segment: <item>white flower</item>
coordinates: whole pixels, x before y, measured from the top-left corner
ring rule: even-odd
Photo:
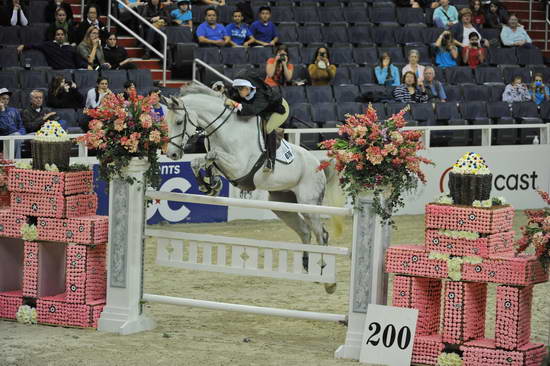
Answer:
[[[453,204],[454,202],[451,196],[446,194],[443,194],[436,198],[436,203],[443,204]]]
[[[59,170],[57,166],[55,165],[57,164],[51,164],[51,165],[47,163],[45,165],[45,170],[48,171],[55,172],[59,172]]]
[[[34,241],[38,238],[38,234],[36,226],[32,224],[31,225],[27,224],[21,225],[20,232],[23,240],[28,241]]]
[[[496,197],[493,197],[492,200],[493,204],[496,205],[505,205],[507,202],[505,198],[506,197],[500,196]]]
[[[472,206],[475,207],[482,207],[482,204],[480,200],[475,200],[472,202]]]
[[[26,324],[36,324],[37,322],[37,313],[35,308],[31,308],[30,306],[26,305],[21,305],[18,310],[16,314],[16,319],[19,323]]]
[[[20,161],[15,164],[15,167],[19,169],[32,169],[32,165],[29,162],[25,161]]]
[[[481,202],[481,206],[485,208],[489,208],[492,207],[492,200],[490,199],[486,200],[485,200]]]

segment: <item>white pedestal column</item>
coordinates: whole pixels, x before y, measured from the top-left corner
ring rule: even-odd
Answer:
[[[107,261],[108,265],[107,292],[107,302],[98,322],[98,331],[118,333],[123,335],[153,329],[155,325],[153,321],[143,314],[141,304],[143,275],[144,229],[145,211],[143,174],[149,167],[148,161],[132,158],[128,168],[127,175],[138,180],[138,183],[130,184],[121,179],[116,179],[110,182],[109,191],[109,235]]]
[[[359,360],[365,320],[368,304],[387,304],[387,283],[388,277],[384,270],[384,256],[389,243],[390,226],[380,224],[380,218],[373,209],[373,194],[367,193],[357,198],[358,202],[354,214],[350,295],[348,317],[348,325],[345,343],[335,351],[335,357]]]

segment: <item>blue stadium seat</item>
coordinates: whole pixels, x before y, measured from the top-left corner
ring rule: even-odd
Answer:
[[[424,43],[429,44],[433,44],[437,39],[442,32],[443,30],[439,28],[431,27],[433,28],[428,28],[422,29],[422,31],[424,38]]]
[[[545,101],[541,103],[540,108],[540,116],[544,123],[550,123],[550,103],[549,101]]]
[[[273,56],[273,51],[271,47],[252,47],[248,49],[248,57],[251,64],[261,65],[265,65],[266,60]],[[290,57],[293,63],[297,61],[291,55]],[[301,60],[297,60],[298,62]]]
[[[292,105],[300,103],[307,103],[307,98],[305,92],[305,87],[303,86],[287,86],[282,88],[281,87],[282,95],[285,99],[286,99],[288,103]]]
[[[349,64],[354,63],[353,50],[351,47],[336,47],[330,49],[331,62],[337,65],[344,64]]]
[[[277,26],[277,30],[279,34],[280,42],[284,43],[291,42],[297,42],[298,40],[297,25],[296,23],[282,23]]]
[[[435,105],[435,116],[437,121],[443,123],[452,120],[457,120],[464,121],[459,111],[457,103],[447,102],[436,102]]]
[[[412,119],[418,121],[418,125],[423,126],[430,126],[435,125],[435,121],[436,119],[432,103],[411,103],[411,113]]]
[[[292,64],[305,63],[307,63],[311,61],[309,60],[304,60],[301,55],[301,52],[302,48],[300,47],[288,47],[288,51],[289,60]]]
[[[193,23],[198,24],[199,24],[205,21],[205,16],[204,11],[209,7],[206,5],[193,5],[192,14],[192,19]]]
[[[11,90],[14,89],[19,88],[18,73],[13,71],[0,71],[0,87],[6,87]]]
[[[414,30],[409,27],[401,27],[395,30],[395,38],[398,44],[424,44],[424,33],[423,29],[418,29],[414,28]]]
[[[481,100],[488,101],[490,98],[490,87],[483,85],[468,85],[463,87],[463,93],[465,101],[474,101]]]
[[[372,38],[375,44],[384,45],[392,46],[396,44],[395,33],[399,27],[387,26],[377,27],[372,28]],[[352,41],[353,43],[353,38]]]
[[[49,65],[43,53],[37,50],[32,49],[30,50],[24,50],[20,57],[20,62],[22,67],[26,67],[26,66],[29,61],[31,68],[38,67],[44,67]]]
[[[492,85],[490,89],[490,97],[489,101],[493,102],[494,101],[502,101],[502,96],[505,88],[504,84],[500,85]]]
[[[317,7],[313,6],[303,6],[294,8],[294,14],[296,23],[303,23],[301,24],[310,23],[319,23],[320,21]]]
[[[196,50],[197,56],[197,57],[206,63],[211,64],[221,64],[223,63],[221,59],[219,48],[215,47],[200,47]]]
[[[389,53],[390,57],[391,57],[392,63],[405,63],[405,59],[403,55],[403,51],[401,47],[397,46],[392,46],[394,47],[378,47],[378,58],[385,52]]]
[[[91,88],[95,87],[99,76],[99,72],[95,70],[73,70],[73,77],[79,91],[84,94]]]
[[[348,114],[362,114],[363,112],[363,106],[361,103],[353,102],[345,102],[341,103],[337,103],[337,120],[340,121],[345,121],[345,115]]]
[[[445,91],[447,95],[447,101],[461,101],[463,100],[462,93],[462,88],[459,86],[455,85],[445,84],[444,87]]]
[[[146,69],[136,69],[134,70],[128,70],[128,78],[129,80],[133,80],[138,88],[152,88],[154,85],[152,75],[150,70]]]
[[[72,82],[73,80],[73,76],[72,71],[74,70],[49,70],[46,72],[47,84],[49,85],[54,77],[60,75],[64,77],[66,82]]]
[[[332,102],[324,102],[320,103],[312,103],[312,113],[313,121],[321,125],[327,122],[332,121],[338,121],[338,117],[336,113],[336,104]]]
[[[475,84],[475,81],[472,69],[467,66],[457,66],[455,67],[445,68],[445,78],[448,83],[455,84],[459,84],[470,83]]]
[[[249,74],[251,70],[255,69],[252,65],[248,64],[235,64],[230,68],[226,68],[226,72],[229,71],[230,73],[230,78],[233,79],[240,78],[244,76]]]
[[[496,41],[497,44],[500,45],[500,34],[501,30],[500,29],[486,28],[482,28],[481,31],[481,35],[483,39],[486,39],[490,41]]]
[[[20,39],[22,44],[36,44],[41,42],[47,40],[47,36],[46,32],[49,25],[48,23],[41,23],[37,24],[32,24],[28,26],[20,28]]]
[[[19,59],[17,51],[15,47],[7,47],[5,48],[0,48],[0,67],[4,69],[7,68],[20,68]],[[0,34],[2,30],[0,28]]]
[[[345,21],[351,24],[368,23],[369,19],[367,10],[368,9],[364,6],[351,5],[343,8],[343,13]]]
[[[542,119],[541,119],[539,114],[538,107],[534,102],[528,101],[530,102],[516,102],[512,104],[512,117],[515,118],[517,123],[529,124],[534,123],[542,123]]]
[[[303,63],[308,64],[308,65],[314,62],[314,60],[315,54],[318,48],[317,46],[312,46],[314,47],[305,47],[300,49],[300,56]],[[331,57],[332,59],[332,54]]]
[[[355,102],[358,96],[360,96],[359,87],[355,85],[341,85],[333,87],[334,93],[334,97],[337,103],[346,102]]]
[[[22,91],[19,89],[11,89],[12,93],[13,93],[11,97],[10,98],[9,106],[17,108],[23,108],[23,106],[21,102],[21,95]]]
[[[341,7],[336,7],[330,6],[332,7],[322,7],[318,8],[319,18],[319,22],[327,24],[331,23],[344,22],[346,21],[344,15],[343,11]]]
[[[217,7],[218,13],[219,11],[219,16],[217,20],[219,24],[220,23],[228,24],[233,22],[233,11],[237,9],[236,6],[235,6],[228,4],[224,5],[226,6],[221,6]],[[194,11],[194,5],[193,7],[193,13]],[[273,18],[272,21],[274,21]]]
[[[358,69],[356,65],[350,65],[348,66],[339,66],[336,70],[336,74],[334,78],[331,82],[332,86],[333,85],[352,84],[353,83],[350,78],[350,74],[353,75],[356,71]]]
[[[225,47],[220,49],[221,56],[223,64],[229,65],[238,64],[245,64],[249,63],[247,50],[244,48]]]
[[[5,27],[0,27],[0,44],[5,46],[8,45],[17,45],[21,44],[20,37],[20,27],[18,26],[3,26]]]
[[[517,53],[518,63],[521,65],[544,65],[544,60],[541,51],[537,48],[526,49],[521,47],[517,47]]]
[[[167,37],[167,41],[168,45],[174,45],[178,43],[189,43],[193,42],[193,34],[190,29],[186,27],[176,26],[167,26],[164,31]]]
[[[388,103],[387,106],[387,110],[388,116],[399,113],[400,111],[404,109],[407,105],[406,103]],[[418,125],[418,121],[417,121],[412,117],[411,110],[410,110],[405,113],[404,117],[408,124],[411,125]]]
[[[272,15],[271,20],[275,23],[288,22],[292,22],[295,20],[293,7],[289,6],[275,6],[271,8],[272,10]]]
[[[217,75],[212,72],[209,69],[203,68],[200,71],[199,77],[199,81],[209,86],[210,86],[215,82],[221,80],[221,78]],[[208,65],[217,71],[218,72],[224,74],[225,69],[225,65]]]
[[[518,61],[516,56],[516,52],[514,48],[498,48],[490,47],[488,53],[489,63],[492,65],[517,65]]]
[[[397,21],[394,7],[389,7],[383,6],[385,7],[373,7],[369,9],[369,18],[373,23],[378,24],[398,25]]]
[[[367,66],[365,67],[360,67],[354,70],[354,71],[351,75],[352,82],[354,85],[371,84],[377,84],[377,81],[374,74],[373,68]]]
[[[348,29],[346,24],[332,24],[322,28],[323,41],[331,44],[338,43],[349,43],[350,39],[348,33]]]
[[[527,84],[531,82],[531,74],[529,69],[524,67],[503,67],[502,69],[503,73],[504,83],[508,84],[512,81],[514,77],[519,76],[523,77],[522,78],[522,82]]]
[[[333,100],[332,90],[330,86],[306,86],[306,94],[309,102],[313,104],[316,103],[328,102],[332,102]]]
[[[111,90],[116,89],[123,89],[124,85],[124,84],[128,79],[127,71],[125,70],[103,70],[102,69],[101,74],[102,77],[106,77],[109,81],[109,87]]]
[[[294,125],[295,121],[296,120],[306,122],[310,122],[312,121],[312,117],[311,104],[307,103],[297,103],[292,105],[290,115],[291,113],[290,121],[291,119],[291,125]]]
[[[386,120],[389,116],[387,112],[386,111],[386,104],[384,103],[372,103],[373,108],[376,110],[378,121]],[[369,106],[368,104],[363,104],[363,110],[366,110]]]
[[[467,120],[473,124],[481,125],[485,125],[492,124],[487,114],[487,105],[485,101],[471,101],[469,102],[464,102],[460,103],[459,108],[461,114],[463,118]]]
[[[38,70],[26,70],[19,73],[21,89],[48,88],[46,77],[46,72],[41,70],[37,71]]]
[[[475,70],[475,74],[476,80],[478,84],[486,84],[491,85],[500,84],[504,85],[503,80],[502,69],[495,67],[477,67]]]
[[[374,47],[357,47],[352,50],[354,60],[356,64],[362,65],[366,64],[373,65],[378,64],[378,58],[377,49]]]
[[[412,24],[421,24],[426,25],[423,9],[419,8],[406,8],[398,7],[396,11],[397,11],[397,20],[401,25]]]
[[[322,28],[321,24],[315,24],[306,24],[299,27],[298,34],[298,40],[303,44],[320,43],[324,43],[324,41],[321,28]]]
[[[512,116],[512,112],[510,106],[505,102],[491,102],[487,104],[488,116],[495,124],[514,124],[515,120]],[[493,143],[497,145],[508,145],[515,144],[517,140],[518,134],[517,129],[500,129],[493,132]]]
[[[76,111],[74,109],[70,108],[66,108],[58,109],[60,108],[56,108],[54,109],[53,109],[61,120],[64,120],[67,124],[68,127],[79,127]]]
[[[33,24],[36,23],[45,23],[46,21],[45,10],[48,5],[48,1],[33,1],[31,6],[30,7],[29,21]]]
[[[351,43],[358,44],[358,45],[365,44],[373,44],[372,30],[371,26],[363,24],[357,24],[348,28],[349,38]]]

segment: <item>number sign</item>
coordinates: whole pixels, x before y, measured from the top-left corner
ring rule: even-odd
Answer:
[[[360,356],[360,362],[379,365],[394,366],[410,365],[418,314],[418,310],[405,308],[369,304],[366,317],[362,344]]]

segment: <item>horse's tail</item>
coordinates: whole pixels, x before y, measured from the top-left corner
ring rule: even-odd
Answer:
[[[329,164],[324,170],[326,178],[325,201],[329,206],[344,207],[346,200],[342,190],[341,189],[339,183],[339,177],[337,172],[333,164]],[[342,216],[330,216],[329,224],[333,232],[335,237],[339,237],[342,235],[344,226],[344,220]]]

